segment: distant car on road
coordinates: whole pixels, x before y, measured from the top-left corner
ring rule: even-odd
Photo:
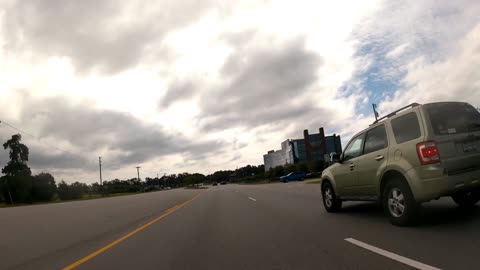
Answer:
[[[219,184],[224,185],[228,184],[227,183],[226,181],[223,181]]]
[[[156,191],[154,190],[159,190],[159,188],[154,186],[147,186],[145,187],[144,187],[143,191],[145,192]]]
[[[217,186],[219,184],[217,182],[213,182],[213,186]]]
[[[284,176],[282,176],[281,175],[280,180],[285,183],[291,181],[301,181],[305,179],[306,177],[306,173],[301,171],[296,171],[298,172],[292,172]]]

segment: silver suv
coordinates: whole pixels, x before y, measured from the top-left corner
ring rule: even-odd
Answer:
[[[460,207],[471,207],[480,200],[480,113],[472,105],[462,102],[440,102],[436,103],[422,104],[413,103],[390,114],[376,121],[366,129],[352,137],[342,155],[333,156],[335,163],[322,172],[321,185],[324,206],[329,213],[339,211],[343,201],[380,201],[391,222],[396,225],[406,225],[413,222],[420,204],[444,196],[451,196]]]

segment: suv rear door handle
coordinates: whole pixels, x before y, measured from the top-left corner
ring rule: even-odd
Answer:
[[[384,156],[383,155],[379,155],[374,159],[377,161],[383,160],[384,158]]]
[[[348,166],[352,169],[357,166],[353,163],[352,163]]]

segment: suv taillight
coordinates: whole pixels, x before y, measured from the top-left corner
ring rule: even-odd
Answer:
[[[424,142],[421,142],[416,145],[419,158],[421,164],[424,165],[432,164],[440,162],[440,158],[438,148],[435,142],[433,141],[428,141]]]

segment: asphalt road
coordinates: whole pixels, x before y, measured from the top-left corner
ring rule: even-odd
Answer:
[[[480,250],[480,205],[471,211],[460,211],[447,198],[424,205],[420,224],[414,227],[403,228],[391,226],[379,207],[372,203],[346,203],[341,213],[329,214],[323,210],[318,184],[293,183],[262,185],[231,185],[211,187],[207,190],[175,190],[95,200],[4,209],[0,209],[0,269],[61,269],[67,267],[71,269],[370,269],[415,269],[403,263],[409,263],[421,269],[432,267],[443,269],[479,269],[478,254]],[[367,247],[373,247],[377,253],[370,251]]]

